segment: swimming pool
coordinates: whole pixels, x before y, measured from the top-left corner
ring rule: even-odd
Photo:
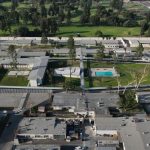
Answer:
[[[100,76],[103,77],[112,77],[113,75],[114,74],[110,71],[103,71],[99,72],[95,72],[95,76],[100,77]]]

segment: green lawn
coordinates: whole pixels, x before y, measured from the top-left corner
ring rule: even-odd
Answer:
[[[95,36],[95,32],[99,30],[103,32],[104,35],[109,36],[114,36],[118,37],[125,36],[139,36],[140,34],[140,27],[122,27],[106,26],[82,26],[78,25],[76,26],[64,26],[59,28],[59,31],[58,31],[56,36],[62,36],[77,35],[75,34],[80,33],[81,37],[83,36],[84,37],[91,37],[89,36],[93,37]],[[0,36],[8,36],[11,34],[7,31],[4,31],[0,30]],[[30,25],[28,25],[29,29],[30,30],[34,30],[32,29],[36,28]],[[13,26],[12,29],[12,31],[17,28],[17,26]]]
[[[6,75],[7,76],[4,76],[0,82],[0,85],[9,86],[26,86],[28,83],[28,81],[26,77],[21,76],[13,77],[15,76],[11,77],[10,77]]]
[[[102,31],[104,35],[114,36],[118,37],[122,36],[139,36],[140,31],[140,27],[121,27],[105,26],[63,26],[65,27],[60,27],[58,34],[59,35],[64,36],[75,35],[76,33],[80,33],[81,36],[91,36],[91,37],[95,36],[95,32],[99,30],[101,30]],[[130,31],[130,35],[129,34]]]
[[[131,72],[138,72],[142,73],[144,69],[145,65],[146,64],[118,64],[116,65],[115,65],[115,67],[117,71],[120,75],[119,79],[121,83],[121,85],[126,85],[130,82],[133,81],[133,77],[131,76]],[[115,77],[114,78],[112,77],[95,77],[91,79],[89,80],[87,77],[85,81],[87,87],[89,87],[92,84],[89,83],[92,83],[93,86],[96,87],[107,86],[105,87],[113,86],[117,86],[117,81]],[[112,67],[114,66],[113,64],[101,63],[91,63],[91,68],[94,67],[92,68],[101,67]],[[142,84],[150,84],[150,64],[147,69],[147,75],[144,80]]]

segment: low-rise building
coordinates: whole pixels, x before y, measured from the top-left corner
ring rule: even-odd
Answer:
[[[13,149],[16,150],[60,150],[60,146],[53,145],[43,144],[35,144],[37,145],[31,144],[23,144],[15,146],[14,147]]]
[[[33,66],[33,67],[29,75],[28,79],[31,86],[37,86],[42,84],[43,82],[43,78],[44,80],[45,73],[47,66],[49,57],[47,56],[43,57],[35,58],[37,61]]]
[[[116,139],[120,142],[118,143],[122,143],[123,147],[124,150],[137,150],[137,149],[141,150],[145,150],[144,145],[143,139],[138,130],[137,129],[137,124],[139,124],[135,122],[133,117],[126,118],[122,117],[116,118],[106,117],[102,117],[100,118],[96,118],[95,121],[96,127],[96,131],[95,131],[97,136],[105,139],[107,138],[107,141],[109,141],[111,137],[111,141],[113,141],[113,139]]]
[[[54,117],[55,118],[41,117],[30,117],[28,118],[23,118],[23,119],[19,124],[17,135],[18,140],[25,140],[40,139],[50,139],[65,140],[66,138],[66,123],[63,121],[59,121]]]
[[[46,56],[46,52],[39,52],[33,51],[35,52],[29,51],[30,52],[24,51],[19,51],[17,54],[18,57],[23,58],[35,57],[39,57]]]
[[[80,68],[78,67],[66,67],[62,68],[58,68],[54,70],[54,76],[70,77],[70,76],[74,78],[80,78]]]
[[[116,94],[108,94],[107,96],[103,93],[87,93],[84,95],[83,95],[79,93],[58,93],[54,95],[52,106],[54,110],[61,110],[66,109],[70,112],[72,112],[77,115],[79,114],[80,115],[86,116],[87,114],[90,116],[95,117],[95,113],[98,115],[109,115],[108,107],[111,106],[116,106],[116,104],[118,100],[118,95]]]
[[[31,86],[37,86],[42,84],[43,82],[43,80],[47,66],[49,58],[48,56],[43,56],[43,57],[27,58],[17,58],[17,68],[20,70],[31,70],[28,77],[29,82]],[[0,63],[5,69],[9,69],[13,67],[12,63],[12,59],[8,58],[6,59],[2,59],[1,58]]]

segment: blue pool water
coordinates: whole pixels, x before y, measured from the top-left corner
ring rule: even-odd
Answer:
[[[112,77],[113,75],[114,74],[110,71],[103,71],[99,72],[95,72],[95,75],[98,77],[102,76],[103,77]]]

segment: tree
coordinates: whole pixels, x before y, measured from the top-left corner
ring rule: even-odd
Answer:
[[[12,10],[16,10],[16,9],[18,6],[18,2],[19,1],[15,0],[10,1],[12,2],[11,8]]]
[[[143,53],[144,49],[143,45],[140,43],[139,44],[139,45],[136,49],[136,53],[138,57],[141,57]]]
[[[111,3],[110,4],[112,8],[117,10],[120,11],[122,10],[123,4],[123,0],[111,0]]]
[[[90,17],[90,21],[92,25],[99,25],[100,23],[100,19],[98,15],[94,15]]]
[[[104,52],[105,46],[101,43],[99,43],[98,46],[97,54],[96,55],[96,59],[98,60],[102,60],[105,55]]]
[[[143,22],[141,26],[140,36],[141,34],[141,36],[144,35],[145,32],[148,28],[148,23],[147,22]]]
[[[71,67],[73,64],[73,60],[75,60],[76,52],[75,53],[75,48],[73,36],[71,36],[68,38],[67,45],[67,46],[69,50],[69,55],[72,61],[72,63],[70,67],[70,80],[71,78]]]
[[[84,6],[83,12],[80,18],[80,22],[83,24],[91,22],[90,21],[90,8],[87,4],[85,5]]]
[[[41,11],[40,13],[42,17],[47,17],[47,10],[45,6],[46,5],[41,5],[41,9],[40,7]]]
[[[24,9],[19,12],[20,16],[23,21],[24,24],[27,24],[29,20],[30,16],[29,18],[29,12],[25,9]]]
[[[133,78],[131,80],[127,82],[127,83],[124,87],[123,94],[126,92],[127,88],[131,85],[135,87],[134,90],[135,91],[137,91],[139,87],[141,84],[142,83],[146,80],[145,79],[148,75],[149,69],[147,68],[148,66],[148,64],[146,64],[143,70],[138,71],[133,69],[133,70],[130,71],[130,76]],[[118,86],[118,94],[120,91],[121,83],[120,78],[118,75],[116,78]]]
[[[121,92],[119,94],[120,99],[118,103],[119,107],[123,110],[121,111],[126,111],[124,112],[132,110],[137,107],[137,102],[135,96],[135,91],[131,90],[126,90],[125,93]]]
[[[43,33],[42,32],[41,43],[43,44],[47,44],[48,43],[48,39],[46,35]]]
[[[59,23],[61,24],[64,20],[65,18],[64,10],[62,9],[62,7],[59,7],[58,19],[59,19]],[[71,19],[71,13],[70,16],[67,16],[67,18],[68,18],[67,21],[68,23],[70,23],[70,19]],[[69,19],[69,20],[68,19]]]
[[[147,36],[150,37],[150,25],[147,32]]]
[[[66,16],[67,21],[66,21],[69,26],[71,22],[71,12],[70,8],[68,8]]]
[[[12,60],[12,65],[14,69],[17,69],[17,53],[15,49],[15,46],[14,45],[10,45],[8,48],[8,54]]]
[[[48,19],[46,18],[41,18],[40,21],[40,26],[41,32],[46,34],[47,33],[48,34],[50,29],[49,26]]]
[[[103,35],[102,31],[99,30],[95,32],[95,36],[99,37],[103,37]]]
[[[146,15],[146,21],[149,22],[150,22],[150,10]]]
[[[73,36],[71,36],[68,38],[67,45],[67,46],[69,50],[69,55],[72,60],[76,59],[75,58],[75,48]]]
[[[70,80],[70,78],[66,78],[65,80],[64,87],[66,90],[74,90],[78,87],[80,86],[80,80],[79,79],[75,79],[71,78]]]
[[[25,37],[25,36],[29,36],[29,32],[30,34],[28,27],[24,26],[20,26],[15,32],[14,34],[17,35]]]
[[[134,68],[131,72],[131,76],[133,79],[132,84],[134,85],[135,89],[136,92],[141,84],[142,83],[146,80],[145,79],[148,75],[149,70],[148,67],[147,69],[148,65],[147,63],[144,68],[142,69],[144,70],[138,70],[140,71],[136,70],[135,72]]]

